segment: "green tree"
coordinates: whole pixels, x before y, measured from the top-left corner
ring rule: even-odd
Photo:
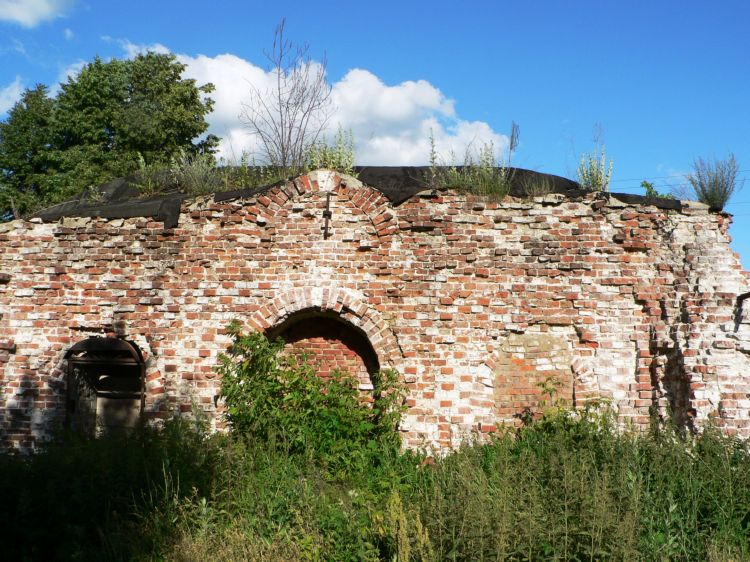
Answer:
[[[52,146],[51,141],[51,125],[54,101],[48,97],[46,86],[39,84],[32,89],[28,89],[10,111],[6,120],[0,123],[0,210],[17,214],[26,210],[38,196],[43,194],[47,181],[47,175],[50,170]]]
[[[194,80],[181,78],[185,66],[177,61],[174,55],[149,52],[128,60],[103,60],[98,57],[65,83],[56,97],[50,98],[44,85],[27,91],[10,112],[7,120],[0,124],[0,167],[3,172],[0,202],[2,214],[24,212],[39,206],[52,204],[107,181],[136,171],[140,164],[168,163],[181,153],[212,152],[218,139],[212,135],[201,141],[193,142],[209,128],[205,116],[212,110],[213,101],[205,95],[214,90],[211,84],[197,86]]]

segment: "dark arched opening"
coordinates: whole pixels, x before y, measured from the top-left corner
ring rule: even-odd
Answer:
[[[145,365],[141,351],[135,343],[124,339],[101,337],[90,337],[72,346],[65,355],[68,362],[66,425],[91,435],[104,431],[130,430],[138,424],[143,414],[145,394]]]
[[[282,323],[267,331],[269,339],[282,338],[286,344],[285,352],[305,354],[319,376],[328,377],[335,371],[343,371],[357,378],[361,390],[372,390],[372,376],[380,369],[378,357],[364,331],[346,321],[335,313],[312,309],[293,314]]]

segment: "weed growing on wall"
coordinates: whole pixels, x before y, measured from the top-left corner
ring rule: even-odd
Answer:
[[[577,180],[583,190],[595,192],[600,191],[608,191],[609,185],[611,179],[613,164],[612,160],[607,161],[605,148],[603,146],[590,153],[582,155],[577,170]]]
[[[176,189],[191,195],[203,195],[217,191],[221,184],[221,177],[216,165],[215,157],[209,153],[201,153],[191,154],[183,152],[173,158],[168,165],[160,164],[146,164],[141,157],[139,161],[139,169],[135,175],[134,185],[142,196],[158,195],[172,189]]]
[[[485,196],[494,200],[500,200],[510,193],[513,176],[513,170],[510,166],[510,156],[507,163],[498,161],[493,143],[484,143],[475,153],[469,148],[465,153],[462,165],[441,165],[434,138],[431,133],[430,140],[430,167],[428,171],[426,180],[429,186],[435,189],[452,189]],[[450,161],[455,162],[455,156],[451,155]],[[510,155],[515,146],[511,145]],[[515,134],[517,139],[517,128],[514,128]]]
[[[538,197],[542,197],[554,191],[554,186],[552,180],[548,177],[534,174],[523,179],[521,183],[521,188],[525,196],[531,198]]]
[[[641,187],[644,189],[646,197],[664,199],[674,199],[675,197],[670,194],[665,194],[661,193],[655,188],[653,183],[645,180],[641,181]]]
[[[355,156],[353,135],[351,131],[344,131],[340,126],[335,136],[333,144],[329,144],[325,141],[319,140],[308,145],[305,150],[304,157],[304,166],[306,171],[324,168],[338,171],[350,175],[354,175],[354,169]]]
[[[222,158],[217,163],[213,155],[207,154],[182,154],[172,160],[169,165],[161,164],[147,164],[141,157],[133,184],[143,197],[155,195],[174,189],[181,191],[190,195],[203,195],[224,190],[243,188],[256,188],[270,186],[294,176],[301,172],[298,168],[263,165],[258,165],[248,153],[243,153],[239,161],[232,162]],[[350,175],[356,175],[354,171],[355,152],[353,134],[340,128],[331,145],[321,139],[307,146],[304,153],[304,164],[303,173],[322,168],[332,169]]]
[[[739,167],[734,154],[730,154],[725,160],[705,160],[699,157],[693,162],[693,172],[687,175],[687,179],[699,201],[708,205],[713,209],[720,210],[724,208],[734,192],[742,186],[737,183]]]
[[[220,184],[220,178],[216,168],[216,161],[213,155],[209,153],[200,153],[196,154],[182,154],[176,158],[173,162],[171,170],[176,183],[183,192],[193,195],[202,195],[218,191]]]
[[[221,357],[219,372],[222,376],[221,394],[226,404],[226,417],[233,434],[263,442],[270,442],[288,453],[307,455],[334,471],[346,470],[369,458],[373,452],[386,449],[399,450],[400,439],[397,429],[403,397],[396,374],[391,371],[383,371],[374,376],[374,405],[364,402],[358,390],[358,381],[346,373],[334,372],[328,380],[317,376],[313,367],[302,358],[283,353],[283,340],[270,341],[261,333],[244,334],[236,322],[229,326],[232,344],[227,353]]]
[[[148,164],[139,152],[138,157],[138,164],[139,168],[135,175],[134,187],[136,187],[140,196],[147,197],[161,193],[172,187],[174,183],[173,176],[169,166],[159,162]]]
[[[287,179],[292,175],[291,170],[281,168],[274,166],[260,165],[244,151],[239,161],[228,161],[224,159],[220,159],[217,169],[221,179],[221,189],[226,190],[244,188],[256,188],[269,186]]]

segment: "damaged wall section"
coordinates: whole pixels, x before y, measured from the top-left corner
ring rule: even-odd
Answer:
[[[66,352],[84,338],[117,330],[143,352],[145,375],[145,414],[152,422],[201,408],[216,429],[221,427],[217,358],[230,342],[224,328],[234,318],[258,330],[287,329],[295,315],[311,313],[328,321],[287,333],[300,347],[330,355],[334,364],[356,365],[363,385],[374,366],[397,368],[408,389],[407,408],[401,427],[408,447],[450,448],[471,434],[493,431],[501,423],[517,423],[518,410],[539,406],[540,386],[550,375],[560,382],[560,396],[578,405],[595,398],[610,399],[622,421],[646,428],[651,415],[673,416],[678,423],[697,429],[710,418],[727,431],[750,437],[750,284],[728,244],[729,217],[693,203],[664,208],[648,200],[610,195],[551,195],[531,201],[491,202],[465,193],[424,191],[396,202],[353,178],[320,170],[260,193],[178,200],[181,210],[166,223],[158,217],[66,217],[49,223],[38,219],[0,224],[0,440],[3,447],[31,450],[65,420]]]

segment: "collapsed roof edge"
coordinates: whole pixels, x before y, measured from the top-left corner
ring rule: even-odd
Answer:
[[[135,185],[136,177],[131,175],[108,182],[94,189],[95,197],[86,191],[73,199],[36,212],[33,216],[45,222],[53,222],[65,217],[98,217],[111,219],[120,218],[151,217],[163,223],[165,228],[177,227],[182,202],[196,196],[175,191],[149,197],[141,198]],[[359,181],[379,191],[395,206],[400,205],[418,193],[427,189],[426,179],[431,167],[425,166],[358,166],[353,169]],[[533,177],[543,178],[551,186],[552,193],[560,193],[570,197],[580,197],[587,194],[577,182],[564,177],[518,168],[512,168],[514,180],[510,195],[523,196],[523,186]],[[635,194],[602,192],[607,196],[628,204],[647,204],[663,209],[680,211],[683,205],[676,199],[649,197]],[[253,197],[274,187],[289,179],[257,187],[232,189],[213,193],[214,201],[220,202]]]

